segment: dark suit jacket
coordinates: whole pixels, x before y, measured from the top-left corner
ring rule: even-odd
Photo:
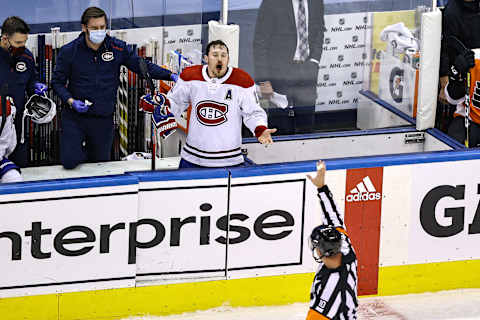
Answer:
[[[271,80],[274,76],[278,77],[279,73],[283,65],[293,60],[297,44],[297,33],[292,0],[263,0],[258,13],[253,47],[255,71],[255,81],[262,81]],[[310,57],[320,62],[323,46],[324,30],[325,26],[324,19],[324,7],[323,0],[308,0],[308,24]]]

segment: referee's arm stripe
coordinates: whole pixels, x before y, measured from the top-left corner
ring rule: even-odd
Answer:
[[[331,319],[323,315],[312,309],[309,309],[306,320],[329,320]]]

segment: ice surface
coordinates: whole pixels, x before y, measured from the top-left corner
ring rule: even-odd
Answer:
[[[416,294],[382,297],[374,297],[360,298],[359,313],[359,320],[480,320],[480,289],[465,289],[463,290],[444,291],[432,293]],[[225,306],[209,310],[161,317],[147,316],[124,318],[131,320],[253,320],[305,320],[308,307],[308,303],[296,303],[291,305],[262,307],[236,308]]]

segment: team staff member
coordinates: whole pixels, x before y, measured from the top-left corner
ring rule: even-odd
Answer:
[[[294,107],[293,128],[288,113],[293,110],[281,110],[282,115],[276,119],[275,127],[279,128],[281,134],[310,133],[314,128],[315,107],[319,66],[323,49],[325,23],[324,18],[324,0],[263,0],[258,11],[253,44],[255,75],[255,80],[259,83],[262,95],[272,95],[273,91],[287,96],[289,105]]]
[[[229,67],[229,53],[228,48],[222,40],[214,40],[207,45],[205,59],[207,65],[194,66],[184,69],[177,83],[167,94],[172,112],[178,119],[191,103],[192,108],[187,139],[181,153],[180,168],[213,167],[221,167],[241,165],[244,161],[241,149],[242,138],[241,133],[242,121],[257,138],[260,143],[265,144],[273,143],[271,136],[277,129],[267,129],[267,117],[265,111],[260,107],[253,79],[244,71],[240,69]]]
[[[331,192],[325,182],[325,175],[326,167],[324,161],[319,161],[317,165],[317,173],[315,177],[307,176],[312,183],[318,188],[318,195],[322,211],[323,224],[314,228],[310,237],[310,245],[314,259],[318,262],[319,266],[312,284],[310,299],[310,308],[306,320],[338,320],[342,319],[349,320],[357,319],[357,259],[343,221],[338,211]]]
[[[25,47],[30,29],[28,25],[19,17],[13,16],[7,18],[3,23],[1,28],[0,51],[0,94],[11,97],[16,108],[17,116],[14,121],[17,135],[17,141],[19,141],[22,130],[22,115],[24,110],[26,99],[26,94],[30,95],[34,93],[41,95],[47,90],[47,85],[37,82],[37,76],[34,58],[31,52]],[[9,158],[19,166],[23,167],[27,166],[27,144],[21,144],[19,143]],[[6,94],[2,91],[6,90]]]
[[[68,106],[62,110],[62,133],[60,147],[60,160],[65,169],[72,169],[82,162],[97,162],[110,160],[110,155],[113,138],[113,118],[117,97],[117,91],[119,84],[120,66],[124,65],[136,73],[140,73],[139,58],[135,52],[127,46],[125,42],[110,36],[106,34],[107,20],[106,12],[97,7],[88,7],[81,16],[82,32],[78,38],[62,47],[59,53],[58,60],[52,79],[52,86],[55,91]],[[155,79],[170,80],[176,80],[176,75],[154,64],[147,62],[150,75]]]

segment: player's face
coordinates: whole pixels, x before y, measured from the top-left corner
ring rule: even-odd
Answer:
[[[208,66],[208,70],[209,76],[219,78],[223,77],[227,71],[228,64],[229,58],[228,52],[226,47],[219,45],[210,48],[210,50],[206,59]]]
[[[16,32],[14,34],[10,36],[10,37],[6,35],[2,35],[1,43],[3,48],[8,49],[12,50],[10,51],[15,51],[16,49],[20,49],[25,47],[28,37],[28,36],[29,35]]]

